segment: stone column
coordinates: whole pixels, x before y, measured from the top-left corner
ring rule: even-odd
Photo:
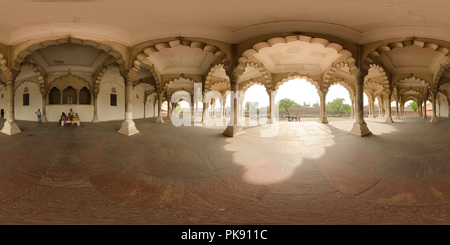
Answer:
[[[387,95],[386,104],[385,108],[386,106],[386,118],[385,122],[388,123],[392,123],[394,122],[392,118],[391,109],[391,92],[388,92]]]
[[[404,115],[404,104],[401,100],[400,102],[400,116],[403,117]]]
[[[194,98],[192,98],[190,105],[191,122],[195,121],[194,120],[194,114],[195,116],[194,107]]]
[[[210,117],[213,119],[215,119],[215,105],[216,101],[215,98],[212,98],[211,101],[211,110],[210,114],[211,113]]]
[[[122,124],[121,128],[117,131],[128,136],[129,136],[140,132],[138,130],[135,126],[132,115],[132,90],[133,84],[132,77],[133,77],[129,72],[125,78],[125,97],[126,103],[125,108],[125,120]]]
[[[6,120],[2,129],[1,132],[8,135],[13,135],[21,132],[20,128],[19,127],[15,121],[14,114],[14,86],[13,86],[16,75],[15,77],[12,72],[8,71],[4,73],[4,75],[7,80],[7,90],[9,93],[9,101],[7,111]]]
[[[448,105],[447,110],[448,116],[450,119],[450,99],[448,98],[447,97],[447,103]]]
[[[162,97],[163,93],[164,92],[160,91],[158,93],[157,91],[158,99],[158,115],[155,121],[155,123],[164,123],[162,115]]]
[[[364,120],[364,109],[363,105],[364,101],[363,96],[364,76],[361,72],[357,77],[356,82],[356,103],[355,101],[356,108],[357,118],[351,130],[351,133],[358,136],[364,136],[369,135],[372,133],[371,132],[368,128],[366,123]]]
[[[239,98],[237,97],[238,87],[236,75],[232,73],[234,72],[231,67],[228,71],[227,69],[227,74],[230,80],[231,88],[230,100],[231,108],[231,112],[230,119],[229,123],[223,133],[225,135],[231,137],[237,136],[245,133],[244,129],[240,126],[238,124],[238,105],[239,107],[238,102]]]
[[[423,110],[422,108],[423,112],[423,115],[424,119],[427,119],[426,108],[427,100],[424,101]]]
[[[322,93],[319,93],[320,101],[320,122],[324,124],[328,123],[328,121],[326,115],[326,102],[325,104],[326,98],[327,90],[322,90]]]
[[[439,122],[438,118],[436,116],[436,100],[437,98],[436,93],[433,93],[432,96],[432,116],[430,122]]]
[[[46,113],[46,103],[47,105],[46,93],[45,88],[41,88],[42,102],[42,110],[41,121],[43,122],[47,122]]]
[[[203,104],[202,113],[202,122],[204,122],[205,118],[206,113],[207,114],[209,106],[209,103],[204,102]]]
[[[355,119],[355,101],[353,100],[351,100],[351,118],[354,119]]]
[[[146,117],[146,113],[147,115],[146,111],[146,107],[148,106],[146,106],[148,98],[148,95],[144,95],[144,113],[143,117],[145,120]]]
[[[98,118],[98,94],[99,92],[97,88],[94,92],[94,113],[93,122],[95,123],[100,122]]]
[[[167,105],[168,109],[167,107],[167,117],[165,117],[169,120],[171,116],[173,108],[172,109],[171,97],[168,96],[166,92]]]
[[[372,99],[371,104],[371,108],[372,118],[375,118],[375,99]]]
[[[419,103],[418,106],[417,114],[420,118],[421,117],[423,116],[422,103]]]
[[[269,116],[268,114],[268,119],[267,123],[269,124],[273,124],[274,119],[273,119],[275,115],[274,114],[274,98],[272,98],[272,90],[270,89],[265,91],[268,93],[269,99],[269,106],[268,110]]]
[[[399,102],[397,98],[396,103],[396,112],[397,116],[396,114],[397,119],[400,119],[399,110]]]

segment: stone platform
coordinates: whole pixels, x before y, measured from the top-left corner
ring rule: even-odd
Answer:
[[[417,117],[398,119],[394,124],[386,124],[383,119],[366,119],[367,125],[373,134],[364,138],[349,134],[354,120],[328,118],[329,124],[321,124],[314,120],[303,120],[299,122],[280,122],[277,135],[273,137],[261,137],[261,133],[267,126],[244,127],[246,133],[233,138],[222,136],[225,126],[197,127],[175,127],[168,121],[157,125],[154,118],[135,120],[139,133],[129,137],[116,132],[123,122],[83,123],[81,127],[61,127],[56,123],[44,123],[17,121],[22,133],[11,135],[0,134],[0,224],[128,224],[167,225],[256,224],[266,225],[363,224],[450,224],[450,122],[449,118],[440,118],[440,123],[431,123]]]

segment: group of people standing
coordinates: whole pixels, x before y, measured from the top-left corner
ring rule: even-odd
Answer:
[[[69,121],[71,122],[71,126],[75,126],[74,125],[73,121],[79,120],[79,116],[78,113],[74,113],[72,109],[70,109],[69,113],[66,115],[63,111],[59,121],[61,126],[66,126],[66,122]],[[60,123],[63,122],[63,124]]]

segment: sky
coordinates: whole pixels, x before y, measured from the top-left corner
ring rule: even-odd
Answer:
[[[298,79],[294,79],[279,86],[275,100],[276,104],[280,100],[286,98],[292,99],[302,106],[305,102],[311,105],[320,101],[316,87],[306,80]],[[249,101],[254,102],[258,102],[259,107],[265,107],[269,105],[269,98],[265,88],[261,85],[255,84],[246,91],[245,95],[244,104]],[[342,85],[336,84],[330,87],[326,97],[326,103],[330,102],[337,98],[344,98],[344,103],[351,105],[349,93]],[[368,105],[368,100],[366,95],[364,93],[364,106]],[[229,96],[226,101],[226,107],[230,107]],[[182,107],[188,107],[187,103]],[[202,108],[202,105],[198,106]],[[218,103],[216,106],[219,107]]]
[[[316,87],[306,80],[296,79],[287,82],[279,86],[275,100],[276,104],[280,100],[286,98],[292,99],[302,106],[305,102],[311,105],[315,103],[320,101],[317,91]],[[254,85],[246,91],[245,96],[244,104],[248,101],[259,102],[260,107],[268,106],[268,97],[267,93],[265,89],[262,85]],[[330,87],[326,97],[326,103],[330,102],[337,98],[344,98],[344,103],[351,105],[349,93],[343,86],[337,84]],[[364,105],[368,105],[368,99],[364,93]]]

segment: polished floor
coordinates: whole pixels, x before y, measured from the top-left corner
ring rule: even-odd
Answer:
[[[134,120],[141,133],[126,137],[116,132],[123,122],[84,123],[79,127],[60,127],[57,123],[17,122],[23,132],[12,136],[0,134],[0,224],[53,224],[58,225],[77,224],[213,225],[307,225],[328,224],[332,225],[399,224],[450,224],[450,120],[442,117],[438,124],[416,117],[398,118],[394,124],[386,124],[383,119],[366,119],[367,123],[373,134],[362,138],[349,134],[354,120],[329,118],[329,124],[320,124],[313,120],[303,120],[299,122],[279,122],[275,137],[262,137],[268,130],[267,126],[248,126],[244,135],[233,138],[223,137],[223,126],[186,126],[176,127],[170,122],[155,124],[153,119]]]

